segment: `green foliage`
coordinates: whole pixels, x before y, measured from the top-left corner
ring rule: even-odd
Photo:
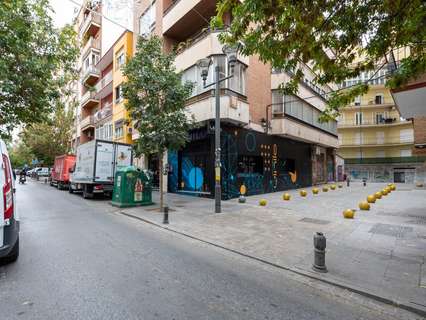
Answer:
[[[35,123],[46,120],[54,109],[62,93],[61,88],[76,76],[75,63],[78,52],[78,48],[76,44],[76,34],[71,26],[67,26],[60,30],[54,29],[49,13],[50,9],[48,0],[1,0],[0,6],[0,135],[4,137],[10,135],[11,130],[17,126]]]
[[[404,47],[410,47],[410,56],[400,61],[401,65],[397,72],[391,76],[387,86],[394,87],[400,86],[412,78],[426,71],[426,2],[419,0],[368,0],[364,1],[350,0],[346,1],[336,0],[302,0],[298,1],[288,0],[220,0],[217,6],[217,15],[212,22],[213,27],[223,27],[226,14],[230,11],[233,18],[227,32],[221,35],[221,40],[229,44],[242,43],[242,54],[249,55],[257,54],[263,62],[271,63],[271,67],[295,73],[293,79],[282,88],[285,93],[296,93],[298,84],[303,78],[300,68],[300,63],[311,65],[317,76],[315,82],[321,85],[332,83],[341,83],[346,79],[356,77],[364,71],[374,70],[381,66],[392,50]],[[368,89],[367,85],[361,84],[332,95],[325,118],[338,114],[338,110],[357,95],[365,93]],[[363,57],[361,62],[357,57]]]
[[[162,153],[166,150],[178,150],[188,141],[188,134],[191,124],[184,111],[186,101],[189,97],[193,87],[192,83],[182,83],[180,74],[176,72],[174,65],[174,54],[163,53],[162,41],[157,37],[152,37],[148,39],[140,38],[135,56],[125,65],[123,72],[127,79],[123,86],[123,95],[126,100],[126,107],[135,122],[134,126],[138,131],[140,136],[134,147],[136,155]]]
[[[28,146],[21,142],[16,146],[12,147],[10,151],[10,158],[12,165],[13,168],[22,168],[26,165],[31,165],[31,161],[35,158],[30,149]]]
[[[54,114],[45,121],[40,123],[35,123],[27,126],[20,135],[21,140],[19,146],[23,145],[24,150],[28,150],[32,156],[47,165],[52,165],[54,160],[55,156],[67,153],[70,151],[71,128],[73,123],[73,116],[72,111],[66,111],[63,106],[58,106],[56,109]]]

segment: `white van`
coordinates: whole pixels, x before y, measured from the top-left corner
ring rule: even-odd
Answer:
[[[6,146],[3,140],[0,140],[0,203],[0,262],[7,263],[16,261],[19,255],[19,219],[16,212],[15,181],[15,176],[11,166],[10,160]]]

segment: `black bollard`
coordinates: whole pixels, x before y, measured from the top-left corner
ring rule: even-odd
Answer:
[[[169,224],[169,210],[168,206],[165,206],[163,209],[164,211],[163,224]]]
[[[319,272],[324,273],[328,272],[325,263],[325,257],[326,239],[322,232],[317,232],[314,236],[313,240],[314,244],[314,259],[313,270]]]
[[[349,176],[346,180],[347,184],[347,187],[351,186],[350,185],[350,181]]]

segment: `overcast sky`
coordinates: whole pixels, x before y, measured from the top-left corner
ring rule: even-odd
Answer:
[[[68,23],[71,23],[72,19],[74,16],[74,9],[78,10],[79,6],[74,4],[69,0],[50,0],[50,4],[54,11],[53,15],[54,23],[56,27],[61,27]],[[73,0],[73,1],[78,3],[82,3],[82,0]]]

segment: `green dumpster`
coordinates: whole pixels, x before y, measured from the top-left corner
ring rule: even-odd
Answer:
[[[123,167],[118,170],[115,175],[112,203],[113,206],[122,207],[129,207],[147,205],[152,204],[152,187],[150,178],[141,170],[133,166],[126,166],[128,167]]]

